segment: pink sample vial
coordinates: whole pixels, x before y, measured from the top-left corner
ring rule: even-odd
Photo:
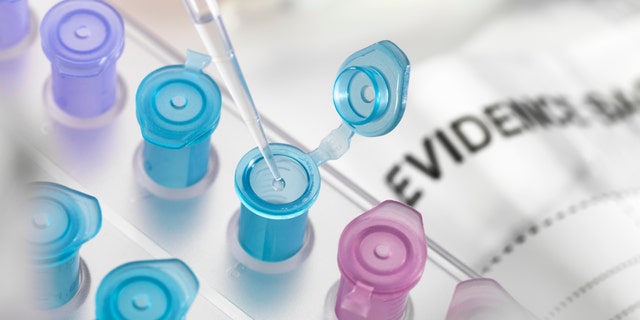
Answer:
[[[394,201],[386,201],[361,215],[348,224],[342,234],[339,242],[338,263],[341,274],[335,308],[337,319],[347,320],[364,319],[383,320],[402,319],[408,299],[409,291],[419,282],[425,266],[427,255],[427,247],[421,214],[407,205]]]
[[[495,280],[484,278],[479,278],[461,282],[457,286],[449,308],[446,320],[467,320],[471,319],[478,320],[527,320],[536,319],[521,306]]]

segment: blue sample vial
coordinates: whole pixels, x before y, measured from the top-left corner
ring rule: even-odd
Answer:
[[[70,301],[76,294],[81,286],[81,282],[79,250],[82,245],[97,234],[101,226],[101,210],[97,199],[93,197],[54,183],[40,182],[33,184],[28,202],[28,212],[30,220],[28,231],[28,239],[32,249],[32,269],[35,281],[34,291],[35,307],[39,309],[50,309],[59,307]]]
[[[138,88],[136,100],[137,115],[144,141],[137,157],[141,167],[141,183],[151,192],[163,198],[188,198],[193,197],[204,191],[213,180],[213,151],[211,147],[210,138],[220,119],[221,105],[221,95],[217,84],[201,70],[210,62],[211,57],[188,50],[186,64],[167,66],[154,71],[144,78]]]
[[[235,189],[242,203],[238,223],[238,240],[243,249],[251,256],[262,261],[273,262],[283,261],[292,257],[303,247],[307,225],[308,210],[316,201],[320,188],[320,176],[318,168],[308,154],[293,146],[285,144],[270,144],[274,159],[285,182],[285,187],[280,191],[274,184],[274,179],[261,154],[257,148],[250,151],[239,161],[235,174]]]
[[[124,23],[118,12],[104,1],[90,0],[67,0],[60,2],[51,8],[43,18],[40,30],[43,51],[51,63],[52,74],[46,94],[52,95],[53,105],[49,107],[54,118],[66,125],[77,127],[104,125],[115,116],[122,106],[118,102],[118,91],[116,63],[124,48]],[[86,121],[97,118],[106,118],[102,121]]]
[[[30,32],[31,18],[27,0],[0,0],[0,50],[7,50],[12,47],[16,46],[26,38]]]
[[[194,274],[185,263],[177,259],[169,259],[167,260],[152,260],[131,262],[120,266],[111,271],[102,281],[97,291],[96,298],[96,314],[97,320],[134,320],[183,319],[198,293],[199,283]]]

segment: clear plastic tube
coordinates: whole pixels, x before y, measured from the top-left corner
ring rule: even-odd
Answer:
[[[273,185],[274,189],[279,190],[284,189],[284,181],[281,176],[276,165],[261,123],[260,118],[237,60],[230,40],[223,23],[216,0],[184,0],[184,3],[207,50],[220,73],[238,109],[245,124],[248,128],[274,178]]]

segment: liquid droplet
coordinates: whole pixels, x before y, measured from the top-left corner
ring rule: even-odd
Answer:
[[[283,178],[278,178],[280,179],[274,179],[272,182],[272,187],[274,190],[279,192],[280,191],[284,190],[285,186],[286,186],[285,182]]]

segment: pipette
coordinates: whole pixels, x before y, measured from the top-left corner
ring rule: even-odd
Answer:
[[[285,182],[282,178],[275,163],[269,144],[261,124],[260,118],[237,60],[230,40],[222,20],[216,0],[184,0],[184,3],[209,54],[212,58],[238,109],[245,124],[248,128],[260,151],[274,179],[272,185],[275,190],[283,190]]]

